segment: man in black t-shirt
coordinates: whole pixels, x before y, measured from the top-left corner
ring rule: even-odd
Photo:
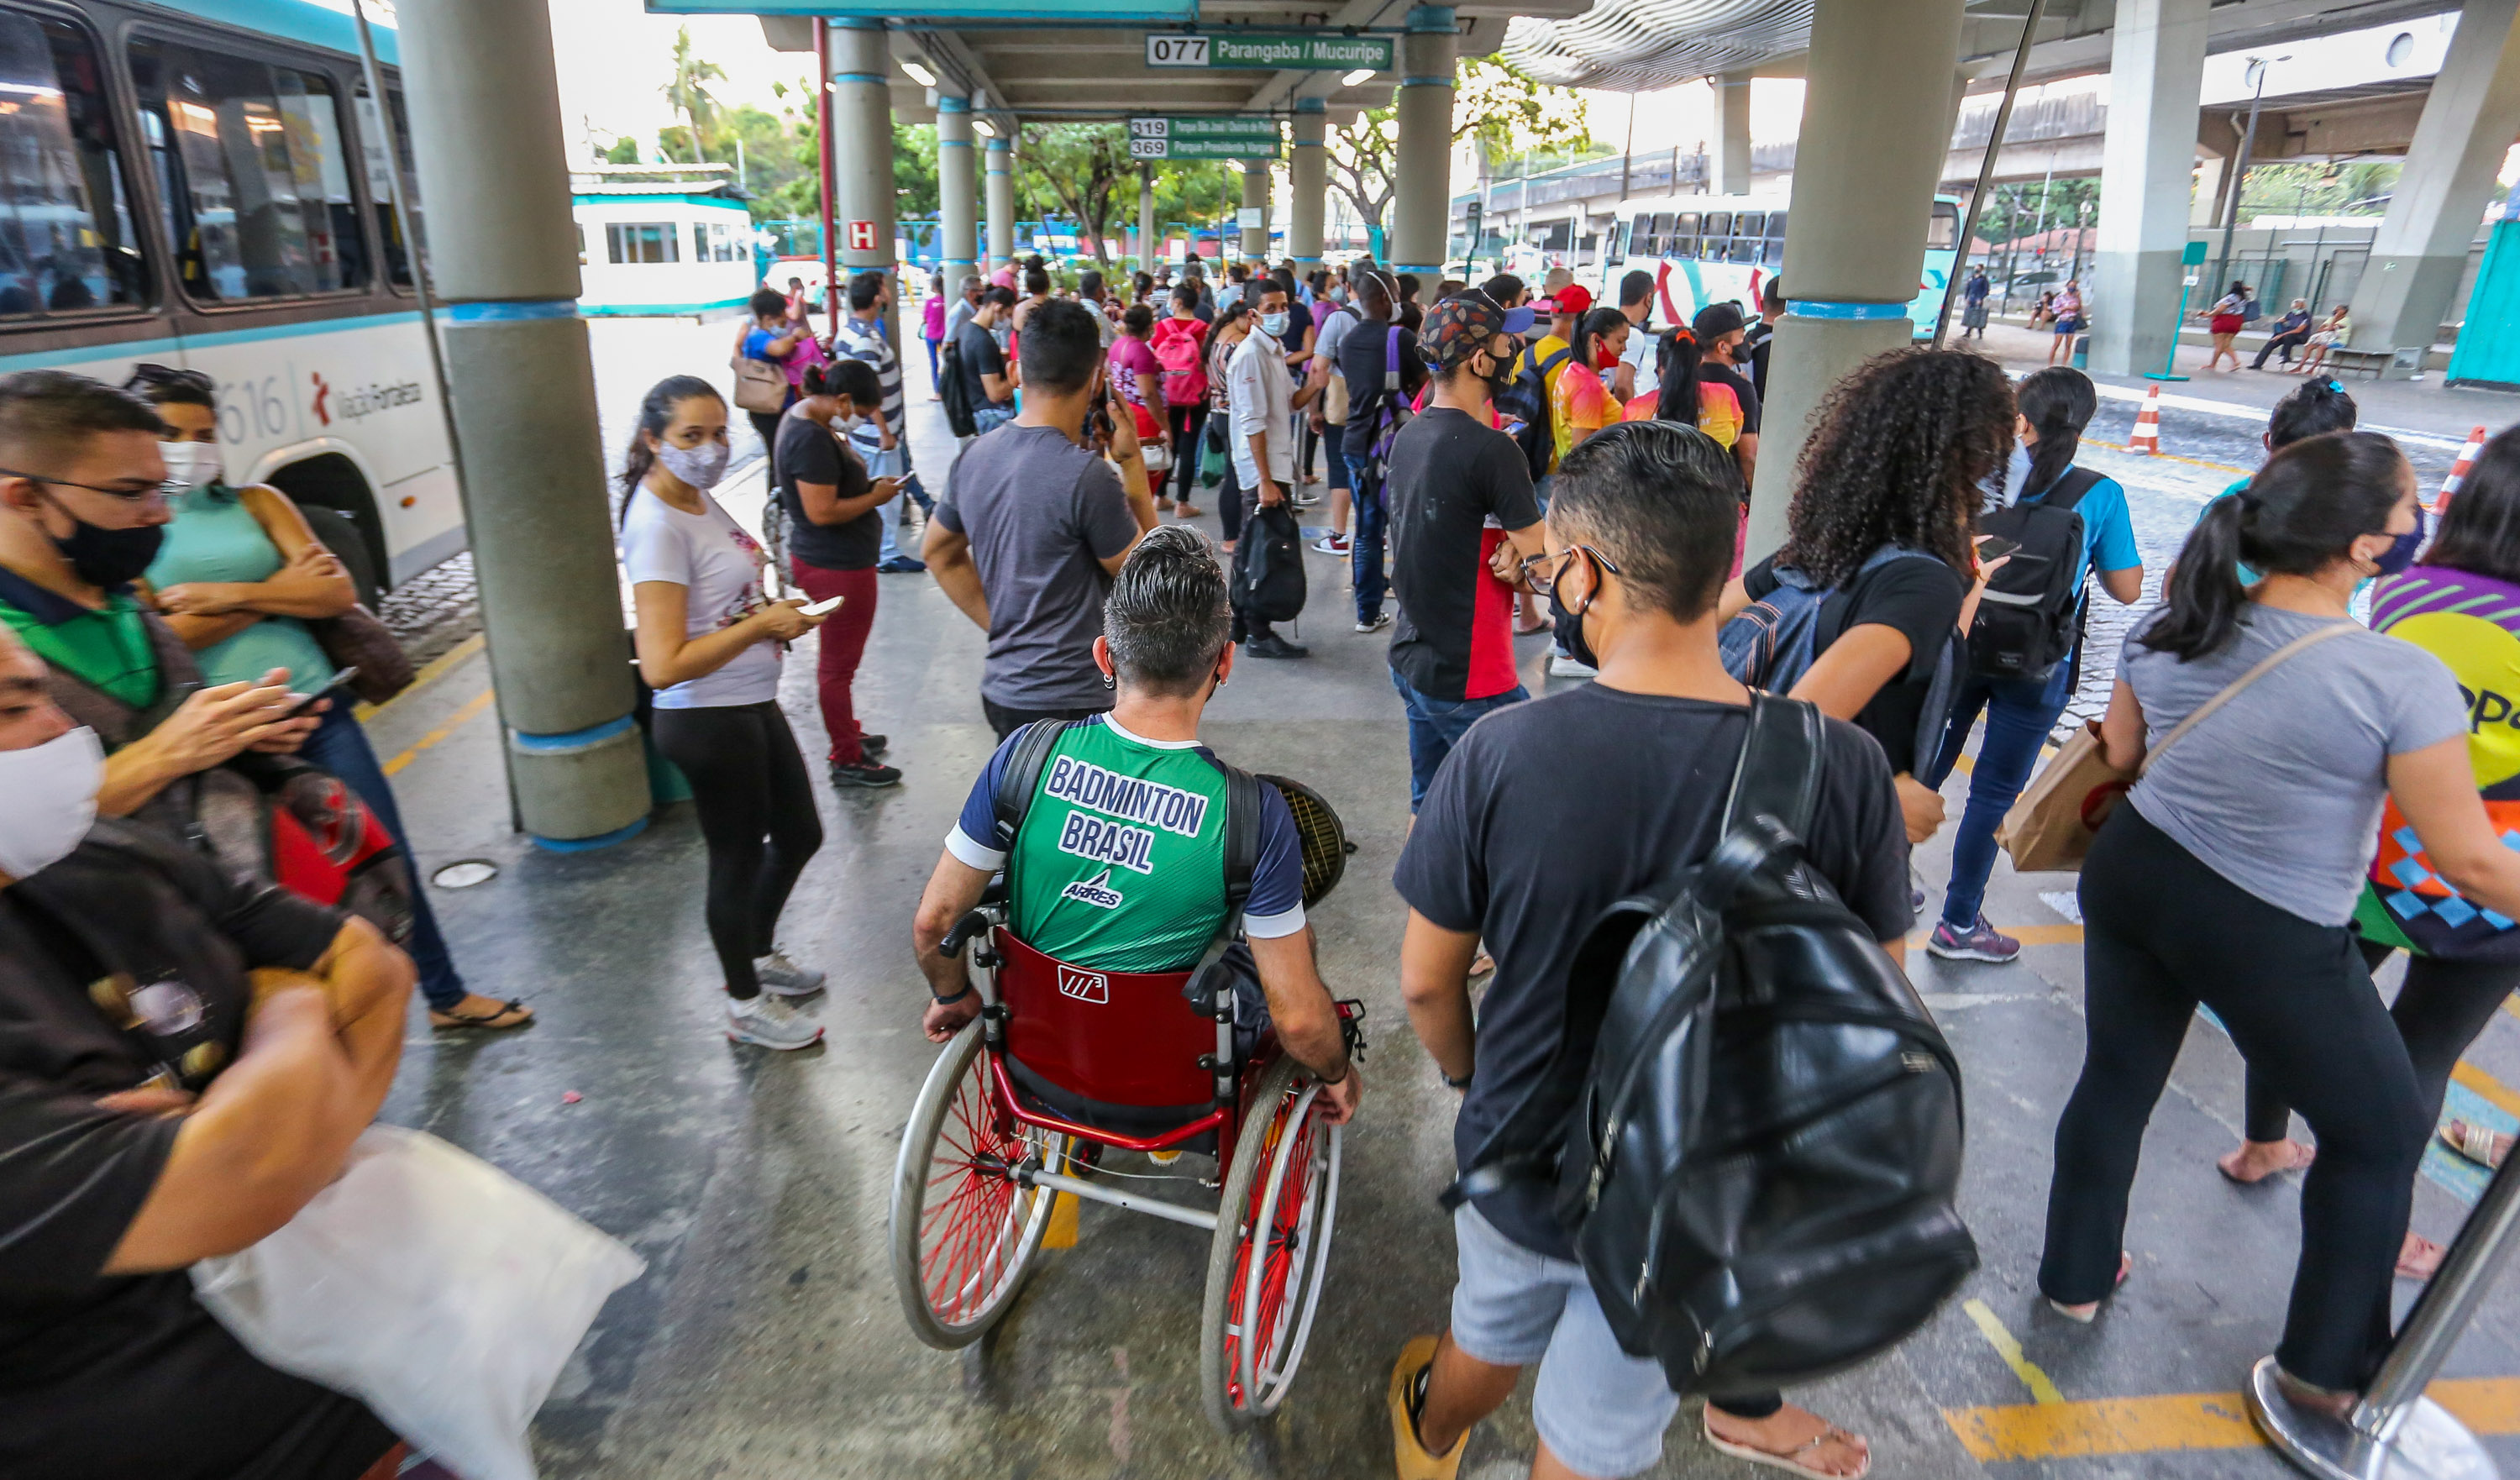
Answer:
[[[1361,317],[1340,339],[1337,370],[1347,389],[1348,409],[1342,444],[1354,514],[1349,551],[1356,606],[1356,632],[1369,634],[1386,625],[1384,558],[1389,521],[1386,482],[1374,447],[1389,378],[1397,289],[1390,278],[1378,271],[1367,271],[1358,278],[1355,310]],[[1417,335],[1407,328],[1396,329],[1400,398],[1404,405],[1413,401],[1427,377]]]
[[[0,1473],[12,1480],[149,1480],[173,1475],[338,1480],[391,1473],[397,1439],[357,1400],[282,1372],[253,1357],[196,1300],[188,1266],[246,1248],[283,1226],[339,1175],[353,1142],[372,1120],[397,1067],[413,966],[371,926],[260,882],[233,878],[182,844],[142,825],[107,822],[80,835],[102,775],[97,743],[46,697],[42,663],[0,626]]]
[[[1492,426],[1491,392],[1513,373],[1518,334],[1532,327],[1530,309],[1504,309],[1484,292],[1470,290],[1439,304],[1426,315],[1422,349],[1436,377],[1428,409],[1400,431],[1392,445],[1388,499],[1400,617],[1388,656],[1394,683],[1408,716],[1414,813],[1454,744],[1486,712],[1529,697],[1516,676],[1512,645],[1512,588],[1508,582],[1521,560],[1540,554],[1540,514],[1524,458],[1512,438]]]
[[[994,286],[982,293],[979,305],[954,337],[960,373],[967,379],[976,433],[985,433],[1012,419],[1015,411],[1012,381],[997,333],[1016,304],[1012,291]]]
[[[877,759],[886,747],[888,737],[864,733],[853,711],[853,681],[873,624],[879,593],[876,574],[884,531],[882,506],[900,493],[899,478],[871,479],[859,450],[841,440],[863,421],[880,414],[884,390],[873,366],[852,357],[806,371],[804,394],[780,422],[774,463],[792,578],[813,602],[842,599],[819,629],[817,674],[819,703],[830,740],[829,773],[835,787],[881,787],[899,784],[901,771]]]
[[[1460,741],[1425,801],[1396,870],[1395,886],[1410,906],[1401,980],[1414,1029],[1449,1083],[1465,1091],[1454,1141],[1462,1167],[1540,1077],[1557,1045],[1571,961],[1591,925],[1611,903],[1668,884],[1710,854],[1747,724],[1748,692],[1724,672],[1715,638],[1737,504],[1725,449],[1690,426],[1652,421],[1618,425],[1589,438],[1562,461],[1532,583],[1572,618],[1576,650],[1599,670],[1596,682],[1493,714]],[[1446,1335],[1411,1340],[1394,1368],[1388,1394],[1403,1474],[1452,1474],[1468,1429],[1512,1394],[1521,1366],[1541,1364],[1533,1413],[1547,1459],[1584,1476],[1624,1477],[1653,1466],[1678,1403],[1658,1363],[1621,1352],[1551,1206],[1551,1187],[1512,1187],[1455,1213],[1459,1270]],[[1807,857],[1891,954],[1904,962],[1908,853],[1888,770],[1872,741],[1849,724],[1828,721]],[[1706,1426],[1724,1444],[1839,1475],[1859,1472],[1867,1446],[1772,1392],[1714,1394]],[[1481,939],[1496,958],[1497,973],[1474,1017],[1465,975]]]
[[[1771,276],[1761,288],[1761,320],[1751,333],[1749,352],[1753,386],[1763,402],[1769,395],[1769,365],[1777,327],[1784,314],[1786,305],[1781,290],[1781,277]]]
[[[1727,302],[1710,305],[1695,316],[1691,330],[1701,348],[1700,381],[1725,384],[1733,390],[1742,408],[1743,422],[1732,449],[1745,491],[1753,484],[1762,417],[1761,398],[1750,379],[1739,371],[1746,352],[1746,323],[1737,305]]]

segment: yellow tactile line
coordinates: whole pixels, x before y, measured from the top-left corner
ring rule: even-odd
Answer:
[[[1078,1240],[1078,1217],[1082,1201],[1072,1193],[1061,1191],[1057,1194],[1043,1239],[1043,1246],[1052,1249],[1073,1248]]]
[[[1972,1458],[1987,1462],[2254,1447],[2263,1443],[2237,1392],[2164,1395],[2080,1402],[2050,1402],[1945,1410],[1942,1414]],[[2427,1393],[2473,1432],[2490,1435],[2520,1434],[2520,1378],[2441,1379]]]
[[[429,687],[455,666],[482,650],[486,642],[482,635],[476,633],[422,667],[415,676],[413,683],[400,694],[380,706],[361,702],[353,713],[363,724]]]
[[[492,691],[485,688],[441,724],[422,737],[409,747],[382,765],[383,775],[391,777],[406,767],[423,751],[432,747],[446,739],[456,730],[489,708],[493,695]]]
[[[2030,1392],[2036,1405],[2061,1405],[2065,1399],[2048,1375],[2029,1360],[2019,1342],[1986,1304],[1977,1298],[1963,1302],[1962,1309],[2002,1359]]]

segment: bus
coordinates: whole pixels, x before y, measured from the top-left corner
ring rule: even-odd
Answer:
[[[0,0],[0,372],[58,367],[119,384],[139,361],[201,369],[216,381],[225,463],[237,482],[266,481],[288,492],[348,567],[366,600],[464,550],[467,539],[445,422],[412,280],[411,229],[395,215],[388,167],[401,169],[406,201],[419,201],[396,73],[384,70],[389,131],[366,83],[353,19],[311,0]],[[394,31],[381,24],[374,32],[381,69],[394,62]]]
[[[1667,324],[1686,324],[1710,303],[1734,300],[1750,315],[1757,315],[1762,287],[1781,269],[1789,208],[1787,195],[1780,193],[1720,197],[1691,195],[1633,201],[1618,207],[1602,247],[1598,277],[1591,286],[1598,302],[1616,305],[1618,282],[1631,270],[1645,270],[1657,278],[1655,309]],[[1960,215],[1957,198],[1936,196],[1918,270],[1918,292],[1907,306],[1915,340],[1930,340],[1956,260]]]
[[[726,165],[579,168],[570,175],[581,282],[579,313],[588,317],[704,316],[742,309],[757,287],[753,225],[742,196],[721,176],[732,171]]]

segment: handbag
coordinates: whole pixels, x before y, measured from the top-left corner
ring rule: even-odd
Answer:
[[[789,385],[784,371],[772,362],[739,355],[730,362],[734,373],[735,391],[734,398],[737,408],[749,413],[777,415],[787,408]]]
[[[307,621],[307,627],[336,669],[357,668],[351,690],[366,703],[382,705],[409,688],[416,680],[416,668],[391,631],[365,605],[355,605],[338,616]]]
[[[2100,827],[2121,797],[2176,743],[2209,716],[2261,678],[2309,648],[2361,626],[2347,619],[2297,638],[2267,656],[2187,715],[2148,751],[2138,768],[2131,774],[2107,762],[2098,723],[2089,721],[2039,773],[2000,825],[1996,838],[2011,858],[2016,872],[2077,872]]]

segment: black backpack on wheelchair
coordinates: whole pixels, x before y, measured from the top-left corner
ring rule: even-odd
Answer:
[[[1912,1333],[1978,1264],[1975,1245],[1956,1207],[1962,1140],[1959,1073],[1953,1053],[1901,970],[1800,853],[1819,791],[1822,719],[1808,704],[1756,694],[1717,849],[1664,893],[1619,902],[1596,923],[1570,970],[1564,1030],[1546,1075],[1473,1157],[1470,1169],[1444,1196],[1448,1207],[1517,1182],[1554,1184],[1554,1207],[1620,1346],[1661,1364],[1675,1392],[1736,1392],[1808,1380],[1859,1364]]]

